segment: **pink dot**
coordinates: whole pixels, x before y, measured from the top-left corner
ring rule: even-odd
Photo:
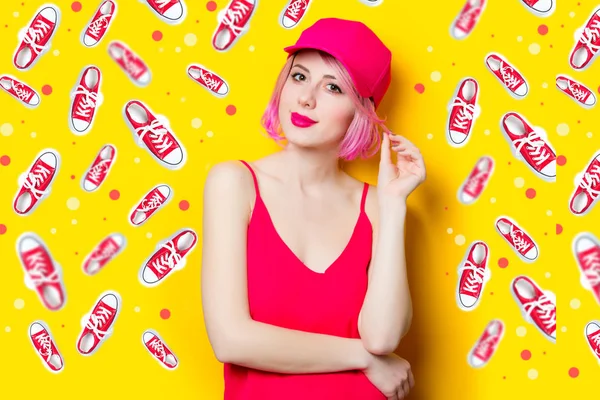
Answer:
[[[153,32],[152,35],[153,40],[158,41],[162,40],[163,36],[162,32],[158,30],[157,30]]]
[[[162,309],[160,312],[160,317],[165,320],[170,318],[171,312],[167,309]]]
[[[556,161],[557,163],[557,165],[562,166],[566,164],[567,160],[565,156],[563,155],[559,155],[561,156],[558,156]]]
[[[556,224],[556,234],[558,235],[562,233],[563,229],[562,225],[560,224]]]
[[[600,85],[597,90],[600,94]]]
[[[521,353],[521,358],[524,360],[529,360],[531,357],[531,352],[528,350],[523,350]]]
[[[0,157],[0,164],[4,166],[8,166],[9,165],[11,160],[9,156],[7,155],[2,155],[4,156]]]
[[[50,95],[52,92],[53,91],[51,86],[49,85],[44,85],[42,88],[42,93],[45,95]]]
[[[548,32],[548,26],[541,24],[538,28],[538,33],[541,35],[546,35]]]
[[[501,268],[505,268],[507,267],[509,263],[508,259],[503,257],[498,260],[498,266]]]
[[[228,105],[226,109],[226,113],[231,116],[235,114],[236,112],[236,107],[233,105]]]
[[[78,1],[76,1],[71,4],[71,7],[74,12],[79,12],[82,8],[82,4]]]
[[[573,378],[575,378],[579,376],[579,372],[578,368],[574,367],[573,367],[569,369],[569,376]]]
[[[526,196],[528,199],[532,199],[536,197],[536,193],[535,189],[531,188],[530,188],[526,190]]]
[[[419,83],[415,85],[414,88],[419,94],[422,94],[425,90],[425,88],[423,84]]]
[[[189,202],[186,200],[182,200],[179,204],[179,208],[184,211],[188,210],[190,206]]]
[[[109,195],[112,200],[116,200],[119,199],[120,195],[120,192],[117,190],[112,190],[109,194]]]
[[[71,175],[71,179],[75,179],[75,175]]]
[[[6,225],[2,224],[0,224],[0,235],[5,234],[7,230],[7,229]]]
[[[206,5],[208,11],[215,11],[217,7],[217,5],[215,1],[208,1]]]

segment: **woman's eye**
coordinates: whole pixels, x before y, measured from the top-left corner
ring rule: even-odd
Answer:
[[[294,80],[303,80],[305,78],[303,74],[299,73],[295,73],[291,75]],[[297,79],[300,78],[302,79]]]
[[[335,92],[341,93],[341,90],[337,85],[333,84],[328,84],[328,87]]]

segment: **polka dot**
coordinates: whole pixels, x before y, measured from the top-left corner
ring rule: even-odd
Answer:
[[[155,30],[152,34],[152,38],[154,41],[158,41],[162,40],[163,36],[162,32],[158,30]]]
[[[235,115],[237,110],[236,111],[236,107],[233,105],[228,105],[226,108],[226,113],[231,116]]]
[[[170,318],[171,314],[171,312],[167,309],[162,309],[160,312],[160,317],[165,320]]]
[[[207,10],[213,12],[211,11],[215,11],[217,7],[217,5],[215,1],[208,1],[206,5]]]
[[[433,51],[433,47],[432,46],[428,46],[427,49],[428,52],[432,52]]]
[[[177,53],[181,52],[181,48],[180,47],[176,47],[175,50],[176,54]]]
[[[550,278],[551,277],[551,273],[550,272],[546,272],[545,275],[546,278]]]
[[[447,231],[448,234],[452,234],[453,233],[453,229],[452,228],[448,228]]]
[[[571,300],[570,305],[571,308],[577,310],[575,309],[579,309],[581,305],[581,301],[579,299],[575,298]]]
[[[531,358],[531,352],[528,350],[523,350],[521,353],[521,357],[522,359],[527,361],[528,360]]]
[[[8,166],[9,165],[11,160],[9,156],[8,155],[4,155],[0,157],[0,165],[4,166]]]
[[[78,1],[76,1],[71,4],[71,9],[75,12],[77,12],[81,11],[82,7],[82,4]]]
[[[214,135],[215,134],[211,131],[207,131],[206,136],[209,137],[213,137]]]
[[[565,123],[562,123],[558,124],[556,129],[557,133],[561,136],[566,136],[569,132],[570,131],[569,126]]]
[[[148,232],[146,235],[147,238],[150,239],[151,239],[153,235],[152,234],[151,232]]]
[[[523,38],[522,36],[518,36],[517,39],[518,42],[522,42]]]
[[[439,82],[441,80],[442,76],[440,72],[438,71],[433,71],[430,76],[431,80],[434,82]]]
[[[80,202],[77,198],[73,197],[72,197],[67,200],[67,208],[70,210],[76,210],[78,209],[80,205]]]
[[[248,49],[250,52],[254,52],[255,50],[255,46],[251,45],[250,45]]]
[[[10,136],[13,132],[14,131],[13,126],[9,123],[5,123],[0,126],[0,133],[4,136]]]
[[[428,133],[427,135],[427,139],[431,140],[433,138],[433,134],[432,133]]]
[[[25,304],[24,300],[19,298],[14,301],[14,307],[19,310],[24,308]]]
[[[190,47],[195,45],[197,41],[197,39],[196,35],[192,33],[189,33],[184,36],[184,42],[187,46],[191,46]]]
[[[136,157],[135,159],[134,157],[134,163],[136,163],[136,164],[140,163],[140,158]]]
[[[496,199],[497,198],[493,197],[491,199],[490,197],[490,201],[492,204],[496,203]]]
[[[61,52],[57,49],[55,49],[52,54],[55,56],[58,56],[60,53]]]
[[[18,11],[14,11],[16,12],[13,12],[13,16],[16,18],[18,18],[20,14]]]
[[[534,55],[536,55],[540,53],[541,49],[540,45],[536,43],[532,43],[531,45],[530,43],[529,49],[528,47],[530,53]]]
[[[140,312],[140,308],[141,307],[137,306],[135,307],[134,308],[135,313],[136,312]]]
[[[528,199],[532,199],[536,197],[536,193],[535,189],[531,188],[530,188],[526,190],[526,196]]]
[[[585,135],[589,138],[593,137],[592,136],[592,132],[589,132]]]
[[[425,90],[425,88],[423,84],[419,83],[415,85],[414,88],[419,94],[422,94]]]
[[[557,158],[556,163],[557,161],[557,165],[562,166],[566,164],[567,160],[565,156],[563,155],[559,155]]]
[[[49,85],[44,85],[42,88],[42,93],[45,95],[49,95],[51,94],[53,90],[51,86]]]
[[[579,372],[578,368],[574,367],[573,367],[571,368],[570,368],[568,373],[571,378],[575,378],[579,376]]]
[[[556,224],[556,234],[558,235],[562,233],[563,229],[562,225],[560,224]]]
[[[36,132],[31,132],[30,136],[32,137],[30,138],[36,138],[37,135]]]
[[[525,182],[524,178],[520,177],[518,177],[514,179],[514,183],[515,187],[520,188],[522,188],[524,186]]]
[[[117,190],[112,190],[109,194],[109,195],[112,200],[116,200],[120,198],[120,192]]]
[[[526,336],[527,330],[525,327],[521,326],[518,326],[516,330],[516,334],[518,337],[522,337]]]
[[[565,333],[566,331],[567,333],[567,328],[568,327],[564,326],[561,328],[561,332]]]
[[[5,327],[5,332],[9,333],[11,330],[12,329],[8,326]]]
[[[77,220],[76,219],[72,219],[71,221],[72,225],[76,225],[77,224]]]
[[[572,11],[569,13],[569,17],[573,18],[575,16],[575,12]]]
[[[548,84],[545,82],[542,83],[542,88],[544,88],[544,89],[548,88]]]
[[[189,202],[186,200],[182,200],[179,204],[179,208],[184,211],[188,210],[190,206]]]
[[[540,35],[546,35],[548,32],[548,26],[544,24],[540,24],[537,30]]]
[[[463,235],[460,234],[455,237],[455,243],[460,246],[464,245],[466,240],[464,235]]]
[[[485,129],[484,132],[485,135],[490,135],[490,130],[489,129]]]
[[[498,266],[501,268],[506,268],[509,264],[509,262],[507,258],[506,258],[503,257],[498,260]]]
[[[191,126],[195,129],[197,129],[201,127],[202,125],[202,120],[199,118],[193,118],[191,122]]]
[[[5,234],[7,232],[7,228],[6,225],[2,224],[0,224],[0,235]]]
[[[533,380],[538,378],[538,371],[535,369],[530,369],[528,372],[528,378]]]
[[[56,228],[51,228],[50,232],[52,233],[50,234],[56,234],[57,231]]]

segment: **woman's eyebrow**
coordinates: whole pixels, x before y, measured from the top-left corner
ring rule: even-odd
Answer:
[[[307,68],[300,64],[296,64],[292,67],[297,67],[309,73],[311,72],[307,69]],[[322,77],[327,78],[329,78],[335,80],[336,80],[335,76],[329,75],[327,74]]]

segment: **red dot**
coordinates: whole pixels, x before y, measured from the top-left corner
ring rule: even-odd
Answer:
[[[226,108],[226,113],[231,116],[235,114],[236,112],[236,107],[233,105],[228,105]]]
[[[71,179],[75,179],[75,175],[71,175]]]
[[[160,312],[160,317],[165,320],[170,318],[171,312],[167,309],[162,309]]]
[[[600,94],[600,85],[597,90]]]
[[[419,94],[422,94],[425,90],[425,88],[423,84],[419,83],[415,85],[414,88]]]
[[[521,358],[524,360],[529,360],[531,357],[531,352],[528,350],[523,350],[521,353]]]
[[[8,166],[9,165],[11,160],[9,156],[7,155],[2,155],[4,156],[0,157],[0,164],[4,166]]]
[[[179,208],[184,211],[188,210],[190,205],[188,201],[186,200],[182,200],[179,204]]]
[[[531,188],[530,188],[526,190],[526,197],[530,199],[531,199],[535,198],[536,194],[536,193],[535,189]]]
[[[562,166],[566,164],[567,160],[565,156],[563,155],[559,155],[561,156],[558,156],[556,161],[557,163],[557,165]]]
[[[45,95],[50,95],[52,92],[52,87],[49,85],[44,85],[42,88],[42,93]]]
[[[217,7],[217,5],[215,1],[208,1],[206,5],[207,10],[213,12],[211,11],[215,11]]]
[[[119,199],[120,195],[120,192],[117,190],[112,190],[109,194],[109,195],[112,200],[116,200]]]
[[[78,1],[76,1],[71,4],[71,7],[74,12],[79,12],[82,8],[82,4]]]
[[[540,24],[538,28],[538,33],[541,35],[546,35],[548,32],[548,26],[544,25],[546,24]]]
[[[157,30],[153,32],[152,35],[153,40],[158,41],[162,40],[163,36],[162,32],[158,30]]]
[[[556,224],[556,234],[558,235],[562,233],[563,229],[562,225],[560,224]]]
[[[7,229],[6,225],[2,224],[0,224],[0,235],[6,233]]]
[[[569,369],[569,376],[573,378],[575,378],[579,376],[579,372],[578,368],[574,367],[573,367]]]
[[[507,267],[509,263],[508,259],[503,257],[498,260],[498,266],[501,268],[505,268]]]

